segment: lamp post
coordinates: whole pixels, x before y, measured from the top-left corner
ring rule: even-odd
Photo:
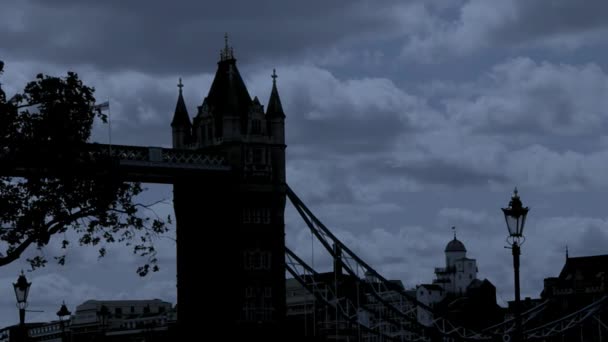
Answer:
[[[63,302],[58,312],[57,311],[57,316],[59,317],[61,328],[61,342],[65,341],[65,319],[66,317],[71,315],[71,313],[67,308],[65,304],[65,302]]]
[[[19,321],[20,341],[26,341],[25,318],[25,310],[27,306],[27,299],[29,292],[31,282],[28,282],[22,270],[21,273],[16,283],[13,283],[15,293],[17,302],[17,306],[19,310]]]
[[[105,340],[105,330],[107,323],[108,318],[110,314],[109,310],[106,305],[102,305],[97,313],[98,320],[100,321],[102,333],[102,340]]]
[[[515,338],[517,342],[523,341],[523,334],[521,320],[520,291],[519,268],[520,262],[519,258],[520,254],[520,247],[525,241],[523,234],[526,218],[529,208],[527,207],[523,207],[522,201],[518,195],[518,191],[516,187],[507,208],[501,208],[504,214],[509,235],[507,238],[507,243],[512,247],[505,247],[512,249],[514,273],[515,297],[515,319],[516,327]]]

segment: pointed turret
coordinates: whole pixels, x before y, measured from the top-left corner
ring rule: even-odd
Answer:
[[[280,99],[276,84],[276,78],[278,77],[274,68],[273,73],[271,77],[273,78],[273,84],[268,104],[267,108],[267,112],[266,114],[268,118],[285,118],[285,116]]]
[[[233,50],[228,44],[227,35],[224,49],[220,52],[220,59],[216,73],[207,97],[207,102],[214,119],[217,137],[221,137],[226,141],[238,139],[246,131],[247,117],[252,100],[237,68]]]
[[[275,69],[273,69],[273,74],[271,75],[273,84],[267,108],[266,115],[268,126],[268,131],[274,143],[284,145],[285,141],[285,116],[280,99],[276,83],[277,74]]]
[[[225,47],[221,52],[216,73],[207,97],[208,104],[212,109],[213,115],[228,115],[235,116],[246,115],[251,102],[251,98],[237,68],[232,48],[226,43]]]
[[[190,142],[192,125],[190,120],[183,96],[182,91],[183,85],[180,77],[178,85],[179,90],[179,94],[173,118],[171,124],[172,129],[173,133],[173,148],[183,148]]]

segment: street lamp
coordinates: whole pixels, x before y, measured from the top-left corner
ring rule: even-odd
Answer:
[[[511,246],[513,258],[515,293],[515,312],[516,334],[516,339],[518,342],[523,341],[523,335],[521,321],[520,292],[519,269],[519,265],[520,247],[525,241],[523,234],[526,218],[529,209],[528,207],[524,207],[518,195],[517,187],[514,192],[508,207],[506,208],[501,208],[504,214],[509,234],[507,238],[507,243]]]
[[[98,319],[100,322],[102,330],[103,337],[101,338],[105,340],[105,330],[110,313],[110,312],[106,305],[102,305],[99,311],[97,311],[97,315]]]
[[[25,323],[25,310],[27,306],[27,299],[29,292],[31,282],[28,282],[22,270],[17,282],[13,284],[17,302],[17,308],[19,309],[19,313],[20,323],[19,322],[21,339],[24,342],[26,338]]]
[[[65,302],[63,302],[58,312],[57,311],[57,316],[59,317],[61,328],[61,340],[64,341],[65,339],[65,317],[71,315],[71,313],[67,308],[65,304]]]

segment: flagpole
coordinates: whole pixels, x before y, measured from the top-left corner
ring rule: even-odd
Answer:
[[[112,154],[112,144],[111,125],[111,108],[109,100],[109,98],[107,99],[108,107],[108,124],[109,130],[108,134],[109,136],[109,149],[110,157]]]

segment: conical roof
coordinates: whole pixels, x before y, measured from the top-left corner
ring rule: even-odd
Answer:
[[[230,54],[229,58],[224,58],[218,62],[218,68],[207,97],[207,102],[213,115],[233,115],[237,116],[246,115],[252,100],[236,66],[236,60]]]
[[[272,74],[273,81],[273,85],[267,108],[267,113],[265,114],[269,117],[279,117],[284,118],[285,116],[280,99],[276,83],[277,74],[276,76],[276,70],[273,69],[273,76]]]
[[[180,78],[178,86],[179,88],[179,94],[174,114],[171,124],[172,127],[191,127],[191,123],[185,103],[182,93],[182,89],[183,85]]]

